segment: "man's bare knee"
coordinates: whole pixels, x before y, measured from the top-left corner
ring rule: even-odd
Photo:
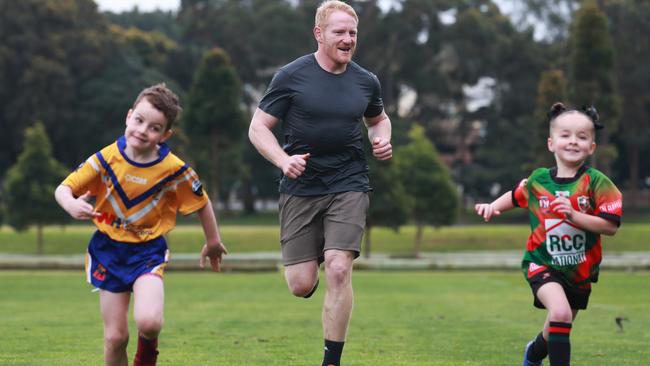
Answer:
[[[305,297],[314,288],[314,284],[313,282],[305,281],[296,281],[292,283],[288,283],[289,287],[289,292],[290,290],[293,295],[294,296],[301,297]]]
[[[318,280],[318,263],[315,261],[306,262],[300,263],[285,267],[285,276],[289,290],[295,296],[300,297],[304,297],[312,292]]]
[[[344,261],[334,260],[327,263],[325,269],[328,285],[338,287],[343,286],[349,283],[351,278],[352,266],[350,262]]]

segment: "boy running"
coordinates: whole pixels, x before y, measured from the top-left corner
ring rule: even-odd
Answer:
[[[93,221],[97,228],[89,243],[86,259],[86,280],[100,290],[100,305],[104,326],[104,352],[105,364],[111,366],[128,366],[126,350],[129,336],[127,323],[130,298],[134,295],[134,317],[138,331],[138,345],[133,366],[156,365],[158,337],[162,327],[164,299],[163,274],[170,255],[164,235],[174,228],[177,212],[186,215],[197,212],[207,241],[201,250],[200,265],[204,267],[207,256],[214,271],[220,271],[221,258],[227,251],[221,240],[213,208],[195,172],[171,152],[165,142],[172,134],[172,125],[181,110],[177,96],[163,84],[157,84],[141,91],[126,116],[126,127],[124,135],[89,158],[64,180],[54,193],[59,205],[75,219]],[[87,200],[95,196],[94,208]]]

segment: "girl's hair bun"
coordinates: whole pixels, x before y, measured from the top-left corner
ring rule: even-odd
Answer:
[[[585,114],[587,117],[591,119],[593,123],[596,130],[598,130],[604,128],[604,125],[600,124],[598,121],[599,121],[599,117],[598,113],[596,109],[593,105],[585,105],[581,107],[581,112]]]
[[[549,122],[556,118],[558,116],[566,111],[567,111],[567,109],[564,105],[564,104],[560,102],[555,102],[551,107],[547,114],[547,117]]]
[[[555,102],[551,107],[547,114],[548,121],[551,122],[560,115],[566,112],[572,111],[576,111],[583,114],[592,121],[595,129],[598,130],[605,128],[603,124],[599,123],[599,117],[598,113],[596,109],[593,105],[585,105],[579,110],[572,109],[568,109],[564,104],[560,102]]]

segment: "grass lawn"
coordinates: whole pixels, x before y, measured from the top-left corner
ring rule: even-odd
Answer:
[[[445,227],[438,229],[427,227],[424,233],[423,251],[495,250],[523,250],[531,228],[526,225],[505,225],[493,223],[483,224]],[[221,226],[222,237],[231,253],[266,251],[279,251],[279,227],[275,225],[238,225],[230,224]],[[95,227],[88,225],[77,225],[64,227],[46,227],[44,236],[45,240],[44,249],[46,254],[82,254]],[[603,247],[606,252],[639,251],[649,251],[650,225],[639,223],[629,223],[623,225],[614,237],[603,237]],[[405,226],[398,233],[384,227],[371,229],[372,251],[396,254],[411,254],[415,232],[415,226]],[[36,253],[36,234],[34,229],[23,232],[16,232],[5,225],[0,230],[0,253]],[[199,225],[180,225],[168,235],[170,247],[173,253],[190,253],[199,251],[203,243],[203,235]]]
[[[523,347],[539,330],[546,313],[532,307],[531,294],[519,272],[377,272],[365,271],[354,274],[356,303],[343,358],[345,366],[383,365],[496,366],[520,364]],[[281,273],[240,274],[234,273],[223,274],[170,272],[166,277],[166,323],[161,337],[159,365],[318,365],[322,356],[320,312],[324,292],[322,287],[311,300],[295,299],[287,292]],[[97,293],[91,293],[81,272],[17,271],[1,271],[0,276],[0,365],[102,365],[102,333]],[[589,309],[578,316],[571,335],[573,363],[577,365],[640,366],[649,364],[647,347],[650,343],[649,272],[608,272],[603,273],[593,292]],[[618,316],[628,317],[623,333],[618,331],[614,320]],[[133,356],[135,332],[132,327],[128,355]]]

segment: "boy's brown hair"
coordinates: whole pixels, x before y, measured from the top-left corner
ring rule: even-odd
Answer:
[[[137,106],[139,102],[145,99],[164,115],[167,120],[167,122],[165,130],[169,130],[179,115],[183,111],[180,105],[178,96],[167,87],[165,83],[159,83],[142,90],[133,104],[133,109]]]

